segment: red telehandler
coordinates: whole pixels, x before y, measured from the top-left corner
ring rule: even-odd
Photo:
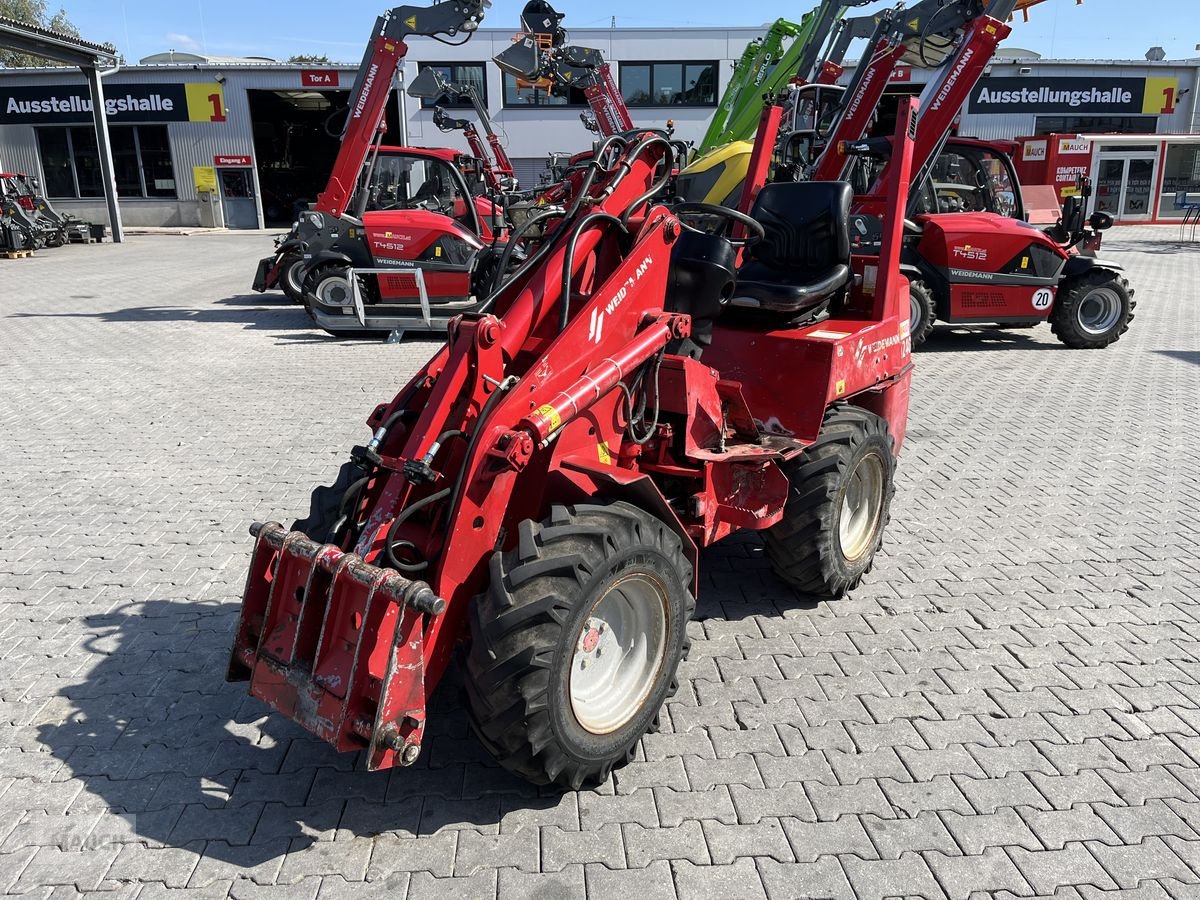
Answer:
[[[889,10],[869,20],[875,27],[866,53],[837,104],[820,153],[798,176],[821,181],[845,178],[871,154],[883,161],[869,193],[874,195],[887,178],[888,139],[864,140],[895,67],[905,60],[936,64],[939,71],[923,91],[913,162],[913,195],[909,203],[904,262],[910,285],[910,325],[914,346],[920,346],[938,320],[953,324],[1026,326],[1048,320],[1056,336],[1069,348],[1100,349],[1118,340],[1133,319],[1134,293],[1118,264],[1077,252],[1079,245],[1097,245],[1099,233],[1113,224],[1107,213],[1086,214],[1086,195],[1069,198],[1055,227],[1045,230],[987,207],[986,194],[996,189],[986,168],[970,165],[970,156],[980,151],[979,142],[950,138],[956,117],[993,57],[997,46],[1012,31],[1006,20],[1016,11],[1035,4],[1016,0],[923,0],[908,9]],[[960,171],[978,181],[963,184],[958,196],[983,198],[982,208],[968,212],[944,212],[939,199],[951,193],[950,185],[936,180],[943,171],[960,178]],[[757,305],[752,295],[733,299],[735,304]],[[855,208],[865,212],[878,211],[878,202]],[[852,158],[843,152],[851,145],[858,150]],[[843,36],[856,26],[847,19]]]
[[[451,37],[476,30],[488,0],[445,0],[428,7],[397,7],[378,18],[352,90],[340,149],[327,185],[312,209],[301,214],[290,238],[260,263],[253,287],[262,290],[284,275],[302,285],[303,303],[316,324],[334,336],[383,335],[393,331],[441,329],[451,316],[476,306],[485,289],[491,285],[502,250],[493,240],[502,221],[494,202],[476,192],[463,173],[472,174],[478,161],[453,150],[379,147],[384,113],[394,76],[407,51],[404,38],[414,35]]]
[[[801,592],[833,598],[854,587],[869,569],[888,520],[896,455],[904,441],[911,374],[906,285],[899,263],[917,104],[910,100],[899,118],[880,217],[851,214],[852,190],[844,181],[763,185],[781,114],[779,105],[766,105],[743,212],[696,203],[669,209],[652,201],[673,169],[673,144],[653,131],[605,138],[540,243],[479,307],[450,321],[446,346],[394,397],[369,413],[370,440],[355,449],[333,485],[314,490],[308,516],[291,527],[259,523],[227,677],[249,682],[250,692],[343,751],[365,751],[369,770],[414,763],[420,752],[429,698],[459,647],[474,731],[504,767],[533,782],[574,788],[606,777],[655,723],[688,648],[685,627],[693,609],[701,549],[739,530],[761,531],[777,571]],[[793,308],[783,327],[721,315],[747,266]],[[866,229],[880,237],[873,252],[853,253],[850,235]]]

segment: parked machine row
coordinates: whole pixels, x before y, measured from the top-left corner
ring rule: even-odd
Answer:
[[[43,194],[38,179],[22,173],[0,173],[0,251],[9,253],[30,252],[47,247],[60,247],[69,242],[91,242],[95,228],[75,217],[57,212]]]
[[[778,577],[809,598],[836,599],[857,587],[882,544],[907,427],[913,344],[936,319],[1021,324],[1046,318],[1069,347],[1098,348],[1117,340],[1132,316],[1132,294],[1119,267],[1081,253],[1111,221],[1086,214],[1083,190],[1048,230],[1023,220],[1015,176],[994,144],[947,141],[954,115],[1005,35],[1020,0],[927,0],[871,19],[869,47],[845,90],[833,84],[839,46],[867,25],[842,16],[851,3],[829,2],[793,36],[806,42],[787,88],[753,103],[757,120],[736,188],[715,199],[669,130],[625,122],[596,51],[571,46],[555,10],[542,0],[525,7],[525,33],[501,63],[529,83],[585,80],[594,88],[597,140],[535,189],[516,186],[481,103],[474,108],[491,153],[472,124],[434,113],[445,128],[465,131],[474,154],[383,145],[379,128],[391,78],[415,34],[465,42],[484,18],[482,0],[445,0],[428,7],[397,7],[378,19],[355,88],[338,158],[326,190],[258,271],[255,288],[290,284],[319,326],[335,334],[439,328],[447,341],[397,395],[367,412],[368,433],[292,526],[259,522],[227,677],[342,751],[363,751],[368,769],[412,765],[421,754],[430,697],[457,658],[473,732],[502,766],[533,783],[575,788],[600,781],[630,758],[676,685],[706,547],[737,532],[757,531]],[[922,98],[900,101],[890,135],[869,134],[891,67],[915,57],[939,72]],[[409,87],[427,100],[459,90],[432,77]],[[1002,171],[1014,187],[1004,209],[993,179]],[[726,106],[722,131],[735,125],[741,101]]]

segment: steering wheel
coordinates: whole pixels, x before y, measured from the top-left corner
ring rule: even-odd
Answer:
[[[671,211],[678,219],[682,227],[690,231],[701,234],[711,233],[687,223],[684,218],[689,214],[714,216],[726,220],[726,226],[735,223],[745,226],[748,232],[744,238],[729,241],[736,247],[749,246],[765,239],[765,231],[761,223],[749,216],[738,211],[720,205],[698,202],[684,202],[673,207]]]

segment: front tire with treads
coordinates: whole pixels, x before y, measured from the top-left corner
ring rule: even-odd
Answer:
[[[931,333],[936,319],[936,304],[932,291],[924,281],[918,278],[910,278],[909,284],[910,294],[910,328],[911,344],[913,349],[920,347],[924,343]]]
[[[606,505],[555,506],[544,522],[522,521],[515,549],[492,555],[489,588],[474,600],[470,616],[471,643],[464,670],[473,730],[504,768],[536,784],[555,784],[573,789],[606,779],[613,768],[629,760],[640,737],[656,726],[661,706],[677,687],[676,672],[687,651],[686,624],[693,612],[692,571],[678,536],[659,519],[630,504],[619,502]]]
[[[816,441],[783,467],[789,481],[789,495],[783,519],[765,533],[765,544],[775,572],[798,591],[826,599],[834,599],[855,588],[870,569],[889,518],[895,471],[894,443],[885,420],[859,407],[843,404],[829,408]]]

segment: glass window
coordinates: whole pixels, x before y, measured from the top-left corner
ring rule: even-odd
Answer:
[[[717,62],[678,62],[622,62],[619,67],[620,90],[626,104],[632,107],[645,106],[716,106]]]
[[[146,196],[151,197],[177,197],[177,192],[173,164],[170,151],[167,126],[137,126],[137,136]]]
[[[109,126],[115,178],[119,197],[176,197],[177,193],[166,125]],[[103,196],[103,184],[94,129],[90,126],[38,127],[37,132],[48,196],[52,198],[87,198]]]
[[[1016,216],[1017,212],[1016,192],[1011,179],[1008,167],[1000,156],[990,151],[982,150],[979,154],[979,162],[987,176],[995,206],[992,211],[1011,218]]]
[[[621,63],[619,70],[621,93],[627,105],[634,106],[651,105],[651,66],[647,64],[641,64]]]
[[[69,136],[74,160],[79,197],[102,197],[104,193],[95,133],[91,126],[69,128]]]
[[[560,95],[540,89],[519,86],[516,78],[508,72],[502,73],[504,94],[503,105],[507,107],[549,106],[579,107],[588,105],[583,90],[572,87],[566,89],[564,94]]]
[[[1156,116],[1037,116],[1035,130],[1038,135],[1056,133],[1123,133],[1140,134],[1157,132],[1158,120]]]
[[[1159,216],[1181,218],[1186,214],[1184,210],[1176,208],[1176,197],[1181,192],[1188,196],[1182,198],[1185,203],[1200,203],[1200,144],[1176,144],[1168,146],[1164,163],[1163,194],[1160,204]]]
[[[119,197],[139,197],[144,196],[134,127],[110,127],[110,136],[116,182]]]
[[[38,128],[37,133],[40,150],[47,197],[77,197],[70,149],[65,128]]]
[[[434,69],[448,82],[455,84],[463,84],[472,86],[486,108],[487,104],[486,73],[484,62],[479,62],[471,63],[449,63],[443,64],[421,63],[418,67],[420,71],[430,68]],[[448,108],[472,108],[471,101],[464,99],[439,103],[435,100],[421,99],[422,108],[433,108],[436,104]]]

